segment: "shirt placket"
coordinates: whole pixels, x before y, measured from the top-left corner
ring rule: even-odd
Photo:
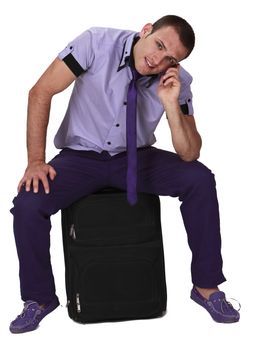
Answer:
[[[107,151],[111,152],[119,147],[119,140],[121,140],[124,138],[126,144],[126,116],[127,100],[127,96],[128,86],[132,78],[132,74],[129,67],[125,67],[129,80],[125,89],[125,93],[122,101],[121,102],[121,106],[119,112],[112,125],[105,140],[104,145],[105,146]],[[122,142],[121,145],[122,147]]]

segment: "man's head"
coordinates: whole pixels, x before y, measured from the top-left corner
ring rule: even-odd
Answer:
[[[194,32],[190,24],[180,17],[172,15],[168,15],[161,18],[153,24],[149,23],[145,25],[140,33],[140,38],[134,47],[133,53],[135,65],[138,72],[143,75],[158,74],[165,71],[169,68],[178,64],[182,60],[189,56],[194,47],[195,41],[195,37]]]

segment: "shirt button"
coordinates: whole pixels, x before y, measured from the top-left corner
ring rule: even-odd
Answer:
[[[123,101],[125,102],[122,104],[127,105],[127,101]]]
[[[106,143],[109,145],[111,145],[111,142],[109,141]]]
[[[119,127],[120,125],[121,124],[116,124],[116,127]]]

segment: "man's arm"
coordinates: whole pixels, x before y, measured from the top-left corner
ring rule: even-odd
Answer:
[[[27,142],[28,164],[23,177],[19,183],[18,188],[19,192],[24,184],[27,191],[30,191],[32,185],[35,193],[38,192],[39,182],[40,180],[42,182],[46,193],[49,193],[48,175],[52,181],[56,175],[55,169],[49,165],[45,163],[46,136],[49,119],[52,97],[65,89],[74,81],[76,77],[66,65],[64,62],[57,58],[56,58],[43,74],[37,82],[32,88],[29,93],[28,103],[27,126]]]
[[[187,116],[183,114],[180,108],[178,99],[180,91],[179,68],[170,68],[161,79],[159,84],[158,91],[159,96],[166,112],[171,132],[173,146],[178,155],[185,161],[191,161],[199,158],[201,146],[201,138],[197,130],[194,118],[193,116]]]
[[[184,115],[181,110],[179,104],[178,100],[169,105],[170,106],[166,105],[165,108],[171,132],[173,146],[176,151],[184,161],[190,161],[198,159],[200,155],[200,151],[202,143],[201,138],[197,130],[194,117],[190,115]]]

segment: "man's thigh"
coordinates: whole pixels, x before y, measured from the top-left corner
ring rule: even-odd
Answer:
[[[139,154],[138,161],[138,191],[152,193],[160,195],[168,195],[176,197],[187,191],[190,187],[206,178],[213,175],[207,167],[198,161],[185,162],[176,153],[163,150],[152,147]]]
[[[42,184],[40,183],[38,193],[33,193],[33,191],[27,192],[23,188],[15,199],[13,203],[41,209],[48,215],[54,214],[59,210],[68,206],[75,201],[82,197],[97,191],[106,186],[107,176],[107,161],[96,159],[89,157],[87,152],[68,150],[64,150],[50,161],[49,164],[55,169],[57,174],[53,181],[49,177],[50,190],[50,194],[45,194]]]
[[[49,163],[53,166],[57,173],[56,178],[51,183],[51,191],[64,198],[64,204],[68,205],[68,200],[71,202],[96,191],[107,185],[108,171],[108,165],[105,159],[99,153],[84,151],[64,150]],[[91,156],[95,154],[95,158]]]

